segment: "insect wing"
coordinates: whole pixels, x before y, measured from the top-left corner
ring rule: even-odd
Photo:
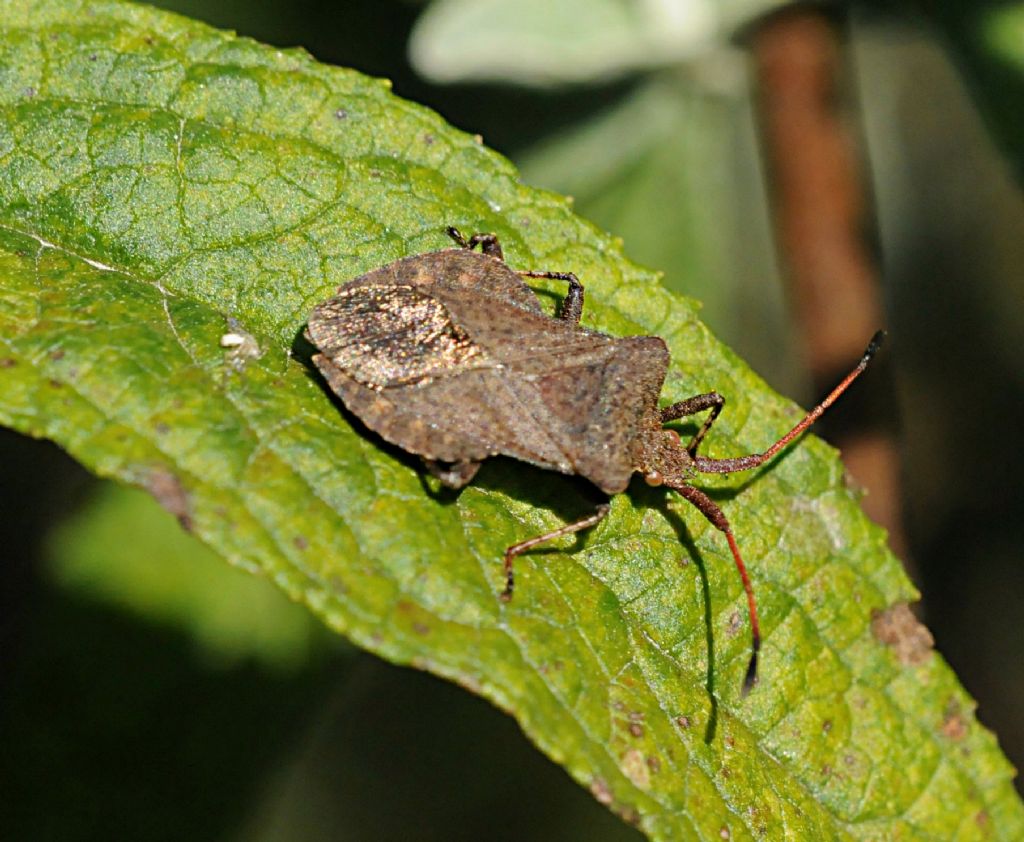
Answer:
[[[464,330],[452,320],[444,304],[432,296],[406,285],[357,285],[343,288],[338,295],[317,306],[309,320],[309,337],[334,365],[357,382],[374,389],[419,383],[440,373],[450,372],[471,364],[484,364],[483,350],[469,339]]]

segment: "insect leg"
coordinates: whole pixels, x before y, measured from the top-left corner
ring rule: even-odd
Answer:
[[[545,278],[569,281],[569,289],[559,314],[560,319],[578,324],[582,314],[584,295],[584,290],[582,285],[573,273],[520,271],[516,274],[526,277]],[[476,233],[467,239],[456,227],[450,226],[446,229],[449,236],[462,248],[470,250],[480,244],[482,253],[504,260],[502,248],[496,235],[492,233]]]
[[[480,244],[482,253],[498,258],[503,261],[503,252],[496,234],[490,233],[475,233],[467,240],[458,229],[450,225],[446,230],[449,236],[459,245],[463,248],[470,250]]]
[[[880,330],[873,337],[861,359],[851,372],[840,382],[824,400],[815,407],[792,429],[762,453],[738,457],[721,459],[712,459],[704,457],[695,457],[695,464],[698,471],[706,473],[728,473],[755,468],[769,460],[789,444],[815,422],[838,398],[865,369],[880,346],[885,334]]]
[[[435,460],[423,459],[424,465],[431,474],[440,480],[443,485],[452,489],[460,489],[469,483],[478,471],[481,463],[472,461],[463,461],[452,463],[448,465]]]
[[[724,407],[725,398],[716,392],[710,392],[693,397],[664,408],[660,411],[662,424],[671,421],[710,409],[710,413],[699,430],[692,438],[685,449],[691,457],[695,457],[698,446]]]
[[[757,608],[752,586],[744,563],[742,559],[728,520],[717,504],[703,492],[692,486],[682,484],[672,488],[694,505],[707,519],[712,525],[726,536],[735,564],[740,575],[748,603],[748,608],[752,637],[752,650],[741,693],[745,696],[757,681],[758,659],[761,641]]]
[[[559,319],[575,324],[579,324],[582,315],[584,300],[584,288],[575,274],[571,273],[540,271],[520,271],[516,273],[524,277],[554,279],[568,281],[569,288],[560,310]]]
[[[610,507],[606,502],[598,506],[593,514],[557,529],[513,545],[506,549],[504,557],[504,567],[506,582],[505,587],[499,598],[504,602],[508,602],[512,598],[514,583],[513,562],[515,557],[537,545],[553,539],[578,532],[591,527],[598,523],[608,514]]]

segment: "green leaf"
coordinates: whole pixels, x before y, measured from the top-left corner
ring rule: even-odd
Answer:
[[[512,266],[574,270],[588,286],[587,325],[616,334],[651,333],[665,337],[674,359],[663,394],[666,402],[715,387],[731,401],[709,442],[712,456],[760,450],[799,416],[697,322],[692,305],[625,260],[614,240],[574,216],[562,198],[521,186],[511,165],[427,110],[391,96],[386,84],[152,10],[118,3],[2,2],[0,51],[0,421],[26,433],[53,439],[97,473],[145,488],[223,558],[267,577],[361,647],[455,680],[512,713],[530,738],[605,803],[655,838],[889,838],[1021,838],[1024,810],[1011,785],[1012,771],[943,660],[922,647],[898,605],[915,595],[878,529],[866,522],[833,451],[809,438],[762,471],[703,484],[723,503],[752,569],[766,632],[762,684],[745,700],[738,695],[748,647],[743,594],[723,541],[695,511],[653,489],[639,486],[614,499],[611,516],[591,532],[521,558],[516,600],[498,602],[503,548],[589,510],[585,483],[506,460],[493,460],[454,501],[427,494],[415,460],[376,440],[340,410],[305,363],[289,354],[312,306],[345,280],[397,257],[446,246],[444,225],[497,232]],[[229,316],[257,341],[261,353],[240,355],[219,345]]]
[[[1015,66],[1018,72],[1024,71],[1024,3],[1018,2],[992,8],[982,22],[982,32],[994,55]]]
[[[754,19],[790,4],[791,0],[667,0],[639,3],[628,0],[520,0],[514,4],[496,0],[432,0],[410,35],[410,60],[421,74],[438,82],[496,81],[518,85],[540,86],[597,81],[698,59],[721,47],[722,43]]]
[[[982,113],[993,135],[1013,169],[1018,182],[1024,181],[1024,118],[1019,104],[1024,91],[1024,3],[1004,0],[979,0],[969,3],[948,0],[940,3],[928,4],[921,10],[938,28],[967,79],[969,91]]]

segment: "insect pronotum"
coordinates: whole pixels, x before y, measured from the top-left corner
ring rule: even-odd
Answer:
[[[516,271],[507,266],[496,235],[481,232],[466,239],[455,227],[447,230],[459,247],[408,257],[367,273],[338,288],[338,294],[317,306],[308,320],[308,336],[320,351],[312,360],[349,410],[383,438],[422,458],[428,470],[453,489],[467,485],[487,456],[505,455],[563,473],[583,476],[609,496],[625,491],[633,474],[640,473],[648,484],[670,488],[694,505],[726,539],[746,593],[751,631],[751,654],[743,685],[745,695],[757,680],[761,636],[754,592],[729,521],[717,504],[691,482],[701,473],[728,473],[756,468],[771,459],[813,424],[865,369],[884,335],[875,334],[860,361],[829,395],[788,432],[763,452],[726,459],[700,456],[697,450],[726,402],[717,392],[704,393],[659,409],[658,401],[670,358],[664,341],[652,336],[611,337],[580,326],[584,289],[573,273]],[[505,586],[499,598],[511,600],[514,586],[514,558],[538,544],[592,527],[609,513],[607,501],[585,518],[508,547],[504,555]],[[569,290],[556,317],[547,316],[523,277],[566,280]],[[704,412],[709,414],[687,444],[665,423]]]

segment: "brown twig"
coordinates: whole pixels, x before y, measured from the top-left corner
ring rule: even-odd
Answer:
[[[884,323],[878,277],[879,273],[872,245],[873,218],[861,168],[861,157],[851,109],[846,108],[847,65],[841,18],[814,6],[798,6],[768,17],[751,32],[750,44],[764,157],[768,172],[780,255],[816,387],[829,385],[860,351],[866,338]],[[896,444],[891,433],[894,416],[891,379],[885,367],[874,373],[872,394],[885,396],[886,401],[843,410],[847,424],[832,435],[853,478],[869,491],[864,505],[870,516],[888,529],[892,548],[906,558]],[[884,370],[885,383],[878,385]]]

